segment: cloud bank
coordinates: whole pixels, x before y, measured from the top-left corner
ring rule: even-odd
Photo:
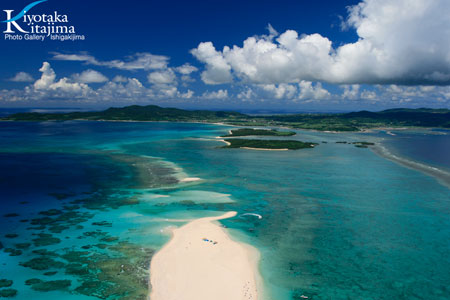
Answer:
[[[205,84],[223,84],[238,80],[246,83],[267,84],[289,83],[305,81],[319,81],[336,84],[390,84],[413,85],[450,85],[450,19],[445,12],[450,11],[450,0],[365,0],[357,5],[349,8],[349,16],[343,25],[356,30],[359,38],[356,42],[334,47],[331,40],[319,34],[301,35],[293,30],[288,30],[279,35],[272,29],[269,36],[256,36],[247,38],[241,46],[225,46],[222,51],[218,51],[211,42],[203,42],[190,52],[207,67],[200,76]]]

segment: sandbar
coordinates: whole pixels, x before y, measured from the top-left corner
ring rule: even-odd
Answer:
[[[154,255],[150,265],[151,300],[241,300],[258,299],[258,293],[257,284],[259,276],[257,264],[259,257],[257,250],[248,245],[232,240],[223,227],[216,223],[217,220],[234,217],[237,212],[229,212],[221,216],[196,219],[183,226],[172,230],[173,237],[161,250]]]

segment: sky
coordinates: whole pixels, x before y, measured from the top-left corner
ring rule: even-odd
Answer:
[[[450,0],[418,0],[306,1],[302,0],[188,1],[152,1],[46,0],[31,4],[33,0],[0,0],[0,108],[19,107],[60,107],[103,108],[114,106],[154,104],[169,107],[255,111],[321,111],[378,110],[396,107],[423,107],[450,108]],[[28,6],[24,16],[12,19]]]

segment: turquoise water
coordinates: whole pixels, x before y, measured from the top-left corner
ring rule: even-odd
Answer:
[[[225,126],[197,124],[110,122],[48,122],[43,123],[2,123],[0,127],[0,182],[2,215],[15,213],[20,216],[0,217],[0,240],[4,247],[0,252],[1,278],[13,280],[12,288],[18,291],[16,298],[53,299],[143,299],[148,266],[152,254],[168,241],[168,228],[183,224],[189,219],[235,210],[239,216],[224,221],[234,238],[254,245],[261,253],[260,271],[265,285],[264,298],[269,299],[300,299],[301,294],[313,299],[450,299],[450,219],[449,190],[435,179],[412,169],[408,169],[376,155],[369,149],[357,148],[350,144],[337,144],[336,141],[383,141],[385,134],[338,134],[298,131],[295,139],[320,143],[317,148],[294,151],[261,151],[217,148],[224,144],[213,139],[231,129]],[[61,240],[44,248],[54,252],[52,257],[63,264],[44,270],[36,270],[19,264],[34,258],[50,257],[32,252],[40,248],[34,240],[41,232]],[[25,280],[36,278],[46,281],[69,280],[70,284],[52,291],[42,291],[42,285],[25,285]],[[20,255],[12,256],[5,248],[17,249],[17,243],[31,243]],[[62,212],[42,220],[42,211],[57,208]],[[85,251],[82,261],[69,256],[71,251]],[[179,183],[183,177],[198,177],[203,180],[190,183]],[[257,213],[264,217],[259,219],[243,213]],[[19,234],[14,238],[3,237],[10,233]],[[99,284],[88,288],[87,281]],[[53,275],[43,275],[48,272],[58,272]]]

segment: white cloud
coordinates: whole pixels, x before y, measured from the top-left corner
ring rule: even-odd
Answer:
[[[262,89],[265,91],[269,92],[274,98],[279,99],[285,98],[290,99],[294,97],[297,92],[297,88],[293,85],[289,84],[277,84],[279,85],[271,84],[267,84],[265,85],[261,85]]]
[[[9,81],[18,82],[33,82],[34,80],[32,76],[28,73],[24,72],[18,72],[15,76],[9,79]]]
[[[175,68],[176,71],[183,75],[189,75],[194,72],[198,71],[198,68],[189,64],[190,63],[186,63],[181,66]]]
[[[191,99],[193,97],[194,93],[192,90],[189,90],[184,93],[179,93],[179,97],[186,99]]]
[[[256,93],[251,88],[247,87],[247,89],[243,91],[240,92],[237,96],[237,98],[245,101],[246,100],[250,100],[256,97]]]
[[[209,99],[224,99],[228,98],[228,90],[221,89],[217,91],[208,92],[204,92],[202,95],[202,98]]]
[[[360,91],[359,93],[360,85],[356,84],[352,84],[354,85],[344,85],[344,90],[342,94],[342,98],[345,99],[355,100],[359,98],[360,96]]]
[[[376,92],[372,91],[365,90],[361,92],[361,99],[368,100],[377,100],[378,97],[377,96]]]
[[[320,82],[315,85],[313,85],[313,83],[309,81],[301,81],[299,84],[300,89],[300,93],[298,98],[302,100],[320,100],[330,98],[331,94],[327,90],[323,88]]]
[[[126,82],[127,80],[127,78],[123,76],[119,75],[117,75],[111,80],[114,82]]]
[[[125,82],[115,82],[109,81],[103,86],[96,90],[96,100],[105,101],[127,101],[140,102],[154,96],[149,90],[145,88],[139,80],[135,78],[127,78]]]
[[[165,69],[167,70],[157,71],[152,72],[148,75],[148,79],[149,83],[154,84],[173,84],[176,80],[176,76],[174,72],[170,69]]]
[[[65,54],[54,52],[53,55],[53,59],[57,60],[72,61],[79,61],[98,66],[102,66],[111,68],[115,68],[123,70],[142,70],[163,69],[167,68],[169,57],[160,55],[154,55],[150,53],[137,53],[133,55],[126,58],[126,60],[122,60],[100,61],[93,56],[85,53],[75,54]]]
[[[48,62],[44,62],[42,66],[39,70],[42,73],[41,78],[36,81],[33,86],[35,91],[48,92],[59,92],[57,93],[51,93],[52,96],[57,97],[72,95],[79,97],[85,96],[91,91],[88,85],[81,83],[76,83],[72,82],[67,78],[62,78],[58,81],[56,81],[56,74]]]
[[[56,74],[48,62],[44,62],[42,66],[38,71],[42,72],[41,78],[37,80],[34,84],[34,88],[38,90],[41,89],[45,89],[49,88],[50,85],[54,83],[56,78]]]
[[[242,47],[236,46],[231,47],[225,46],[222,51],[217,51],[211,42],[204,42],[190,52],[198,59],[206,65],[206,69],[202,74],[202,80],[208,84],[226,83],[232,81],[232,74],[246,83],[273,84],[307,81],[321,81],[342,84],[359,84],[363,83],[378,84],[450,84],[450,29],[450,19],[445,12],[450,11],[450,0],[365,0],[349,9],[348,26],[355,29],[359,37],[358,41],[333,48],[331,40],[318,34],[300,35],[295,31],[289,29],[272,41],[275,32],[272,27],[269,36],[250,37],[245,40]]]
[[[225,59],[221,52],[216,51],[216,50],[211,42],[207,42],[203,43],[200,43],[198,47],[190,51],[199,61],[206,63],[206,70],[201,73],[201,77],[203,81],[207,84],[219,84],[228,83],[232,81],[231,70],[230,66]]]
[[[97,71],[90,69],[84,71],[80,74],[75,74],[72,76],[75,82],[86,83],[100,83],[108,81],[108,78],[101,73]]]

